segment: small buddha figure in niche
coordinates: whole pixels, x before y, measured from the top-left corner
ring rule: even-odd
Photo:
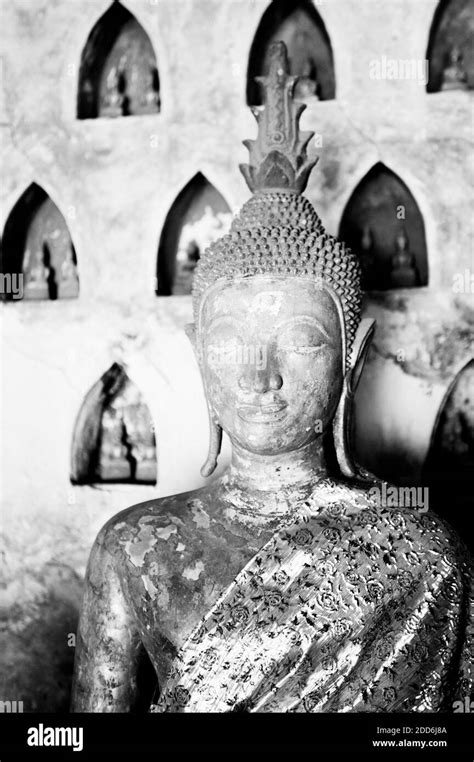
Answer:
[[[106,91],[100,113],[101,116],[112,118],[118,117],[124,115],[125,111],[124,82],[124,73],[118,67],[113,66],[107,76],[106,81]]]
[[[194,238],[188,239],[186,235],[187,231],[183,231],[183,234],[178,246],[178,252],[175,261],[175,268],[173,284],[173,294],[178,295],[191,294],[193,274],[200,256],[200,247]]]
[[[414,255],[410,252],[408,236],[403,226],[398,233],[395,240],[395,253],[391,260],[390,285],[393,288],[409,288],[419,286],[419,276]]]
[[[363,226],[360,247],[361,284],[363,289],[370,289],[375,279],[375,257],[373,251],[373,241],[371,229],[369,223],[365,223]]]
[[[90,78],[86,78],[83,83],[82,90],[82,98],[84,102],[84,113],[88,114],[92,113],[94,106],[94,101],[95,95],[94,88],[92,82]]]
[[[144,414],[143,406],[139,406],[131,411],[129,411],[131,415],[128,423],[128,429],[130,441],[133,442],[131,453],[136,462],[136,470],[135,477],[137,482],[152,483],[156,481],[156,449],[153,431],[150,425],[149,416]]]
[[[65,257],[60,268],[60,277],[58,287],[58,298],[62,299],[71,298],[75,298],[78,296],[79,288],[79,284],[72,246],[72,244],[69,244],[66,250]]]
[[[461,52],[455,45],[450,52],[447,65],[443,73],[443,79],[441,89],[442,91],[453,90],[467,90],[469,89],[466,72],[463,65],[463,60]]]
[[[316,63],[313,57],[308,51],[308,44],[307,37],[303,32],[299,32],[295,37],[294,46],[296,51],[292,59],[291,64],[292,72],[298,76],[294,91],[294,98],[298,100],[305,100],[308,98],[314,98],[319,99],[319,87],[317,77],[317,72]]]
[[[108,482],[131,480],[132,477],[130,459],[128,457],[128,434],[126,429],[122,410],[111,406],[104,411],[102,418],[101,428],[102,432],[99,462],[99,477],[101,481]]]
[[[469,694],[467,671],[468,638],[469,562],[467,551],[453,531],[433,514],[382,503],[378,496],[383,485],[354,462],[351,451],[352,398],[360,378],[374,323],[361,321],[360,269],[356,255],[326,232],[311,203],[301,195],[314,164],[305,151],[312,134],[298,130],[300,106],[293,101],[284,44],[273,44],[269,74],[261,80],[265,106],[256,112],[258,137],[247,142],[251,161],[241,169],[253,195],[233,220],[230,232],[204,250],[195,272],[193,294],[194,325],[188,330],[200,365],[209,408],[210,446],[202,474],[209,477],[216,467],[223,429],[231,439],[232,461],[224,475],[199,490],[138,504],[113,517],[99,533],[90,557],[78,635],[72,705],[74,711],[267,712],[451,711],[453,700]],[[148,668],[155,681],[155,693],[139,683]]]
[[[186,261],[183,266],[183,268],[193,273],[200,257],[200,252],[199,247],[196,241],[192,240],[187,244],[186,249],[186,253],[187,257]]]
[[[148,80],[143,102],[140,111],[141,114],[154,114],[160,111],[159,79],[158,71],[155,65],[148,69]]]
[[[34,263],[28,274],[24,290],[24,294],[25,298],[33,300],[45,300],[49,299],[49,287],[50,269],[45,265],[44,258],[44,251],[39,247],[35,253]],[[28,252],[25,256],[25,260],[29,260]]]

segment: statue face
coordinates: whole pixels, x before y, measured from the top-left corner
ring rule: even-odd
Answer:
[[[302,278],[256,276],[227,284],[220,284],[207,295],[202,307],[198,332],[204,381],[209,402],[220,424],[234,442],[255,453],[270,454],[294,450],[310,442],[323,432],[334,414],[340,396],[343,373],[343,326],[338,308],[330,293],[319,284]]]

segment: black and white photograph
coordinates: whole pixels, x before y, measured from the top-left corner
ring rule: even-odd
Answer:
[[[474,563],[474,3],[470,0],[0,0],[0,759],[81,759],[205,751],[270,753],[275,746],[321,758],[464,760],[474,759]]]

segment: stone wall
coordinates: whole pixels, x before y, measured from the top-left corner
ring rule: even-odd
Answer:
[[[247,159],[241,140],[255,135],[255,124],[245,102],[248,55],[266,3],[262,0],[129,0],[123,3],[144,27],[156,51],[161,86],[160,114],[118,119],[76,120],[77,83],[81,51],[94,24],[110,4],[108,0],[1,0],[2,45],[0,230],[23,190],[34,180],[46,190],[67,221],[77,255],[81,294],[77,300],[49,302],[13,302],[1,305],[2,409],[2,522],[4,533],[0,699],[23,700],[25,711],[67,709],[81,585],[88,553],[98,528],[114,513],[135,502],[193,488],[203,483],[198,471],[207,448],[207,416],[198,370],[183,328],[191,319],[190,297],[155,297],[156,255],[164,220],[178,193],[200,170],[235,211],[249,195],[236,166]],[[472,291],[455,292],[452,278],[472,269],[469,174],[470,94],[462,92],[426,94],[424,85],[410,80],[374,80],[369,77],[370,62],[381,57],[424,59],[436,0],[398,0],[390,4],[364,0],[322,0],[316,4],[332,43],[336,80],[336,100],[310,104],[301,125],[316,131],[320,161],[306,191],[330,233],[337,234],[346,202],[367,171],[379,160],[399,175],[412,192],[424,217],[429,261],[429,285],[424,288],[367,295],[365,314],[378,318],[378,330],[357,398],[356,444],[360,459],[376,473],[408,484],[419,479],[441,400],[457,372],[471,358]],[[74,487],[70,485],[70,452],[75,420],[87,392],[113,362],[122,363],[148,403],[156,427],[158,486]]]

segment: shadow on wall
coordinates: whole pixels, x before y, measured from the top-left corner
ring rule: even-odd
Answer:
[[[457,375],[447,393],[441,406],[437,421],[434,427],[429,452],[424,466],[423,481],[430,488],[430,504],[439,516],[447,520],[474,551],[472,497],[474,493],[474,406],[472,402],[472,391],[474,387],[474,360],[471,360]]]
[[[24,593],[21,598],[12,596],[12,604],[4,615],[8,623],[8,629],[2,627],[0,642],[0,652],[2,656],[2,677],[0,688],[2,700],[23,701],[23,712],[68,712],[69,708],[75,649],[75,636],[82,596],[82,581],[74,571],[65,565],[51,563],[46,565],[36,575],[29,572],[18,582]]]

